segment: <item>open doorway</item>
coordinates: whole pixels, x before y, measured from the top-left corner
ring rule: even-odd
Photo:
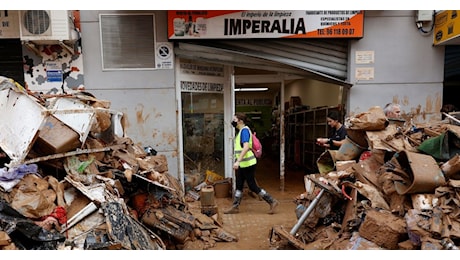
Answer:
[[[249,126],[256,134],[263,146],[263,158],[269,157],[272,160],[280,160],[280,104],[279,99],[281,83],[256,83],[254,84],[235,84],[235,112],[244,112],[250,120]]]
[[[460,86],[460,45],[446,45],[445,50],[444,74],[443,91],[443,105],[449,104],[454,106],[457,112],[460,108],[460,101],[457,97],[458,89]],[[446,111],[449,112],[454,112],[452,111]]]
[[[282,93],[284,85],[285,76],[276,72],[254,69],[235,67],[234,71],[235,79],[235,112],[244,112],[250,120],[249,126],[255,131],[263,146],[263,155],[258,161],[258,169],[256,175],[261,182],[269,180],[278,182],[279,189],[284,191],[285,187],[284,152],[283,125],[281,108]],[[270,186],[274,186],[273,182]]]
[[[297,178],[299,171],[305,174],[314,173],[317,168],[316,161],[324,149],[317,148],[315,141],[317,137],[324,137],[329,135],[329,129],[326,120],[327,111],[338,110],[343,116],[348,89],[340,85],[316,80],[306,77],[292,77],[274,72],[235,68],[235,89],[240,91],[235,91],[235,112],[245,112],[251,120],[251,127],[255,130],[262,141],[264,153],[261,163],[266,159],[270,160],[272,167],[264,169],[274,173],[278,179],[281,191],[285,189],[285,182],[290,182],[289,178]],[[303,178],[298,182],[303,185]],[[253,91],[259,88],[262,91]],[[242,91],[248,89],[252,91]]]

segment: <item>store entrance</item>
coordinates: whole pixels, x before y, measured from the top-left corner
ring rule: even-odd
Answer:
[[[245,113],[250,121],[247,124],[256,134],[262,144],[263,150],[262,157],[257,160],[257,167],[256,174],[258,182],[262,183],[268,180],[277,180],[279,189],[284,191],[284,172],[281,168],[283,157],[281,157],[280,134],[280,124],[281,120],[280,115],[280,100],[281,82],[276,83],[270,82],[269,83],[235,84],[235,111]],[[277,187],[274,185],[270,185],[271,188]]]
[[[270,172],[264,172],[258,175],[261,181],[270,175],[277,179],[279,183],[279,189],[283,191],[285,187],[284,180],[285,175],[284,168],[284,143],[282,140],[283,124],[281,106],[283,98],[283,92],[284,84],[289,81],[283,74],[273,71],[235,67],[234,74],[235,72],[235,112],[244,112],[250,120],[249,126],[256,132],[258,137],[262,144],[263,148],[262,158],[258,160],[258,169],[267,169],[261,165],[270,162],[276,162],[276,167],[269,168]]]
[[[263,147],[263,151],[262,158],[268,158],[279,161],[280,159],[280,115],[279,111],[280,107],[280,97],[279,99],[281,84],[279,83],[259,83],[255,84],[243,84],[245,85],[236,84],[235,89],[235,111],[245,113],[250,121],[248,125],[254,131],[261,142]]]

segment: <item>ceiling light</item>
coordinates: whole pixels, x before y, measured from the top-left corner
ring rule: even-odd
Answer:
[[[252,92],[261,91],[266,91],[269,89],[266,87],[262,87],[260,88],[235,88],[234,90],[235,92],[242,91],[254,91]]]

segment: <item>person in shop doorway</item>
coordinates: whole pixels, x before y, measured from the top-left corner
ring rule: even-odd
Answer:
[[[257,159],[251,150],[252,144],[251,130],[249,128],[246,124],[248,120],[247,116],[243,113],[237,112],[234,116],[231,124],[239,131],[235,138],[234,145],[234,155],[235,161],[232,168],[236,171],[236,187],[232,207],[224,211],[225,214],[234,214],[239,212],[239,208],[243,195],[244,182],[246,182],[250,190],[258,195],[269,204],[270,208],[268,214],[274,214],[279,202],[275,199],[266,191],[257,185],[255,178],[255,175],[257,163]]]
[[[390,119],[401,119],[401,109],[399,104],[393,103],[389,103],[387,104],[386,104],[383,110],[386,117]]]
[[[317,138],[316,143],[318,145],[327,148],[331,150],[338,150],[343,143],[346,137],[347,132],[345,127],[341,122],[339,118],[339,113],[336,111],[332,111],[328,113],[327,118],[326,116],[327,123],[331,129],[331,134],[330,132],[329,138]]]

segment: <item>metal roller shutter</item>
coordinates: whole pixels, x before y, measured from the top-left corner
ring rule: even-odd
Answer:
[[[334,39],[276,39],[256,40],[250,39],[248,40],[229,40],[225,41],[219,40],[211,41],[177,42],[175,49],[175,53],[179,58],[195,59],[214,63],[232,65],[234,66],[268,70],[297,75],[310,77],[314,79],[338,84],[349,87],[352,85],[345,81],[347,77],[348,51],[348,40]]]
[[[11,78],[23,86],[25,85],[24,78],[24,71],[23,66],[24,68],[22,53],[22,47],[21,43],[19,39],[0,39],[0,75],[9,78]]]

